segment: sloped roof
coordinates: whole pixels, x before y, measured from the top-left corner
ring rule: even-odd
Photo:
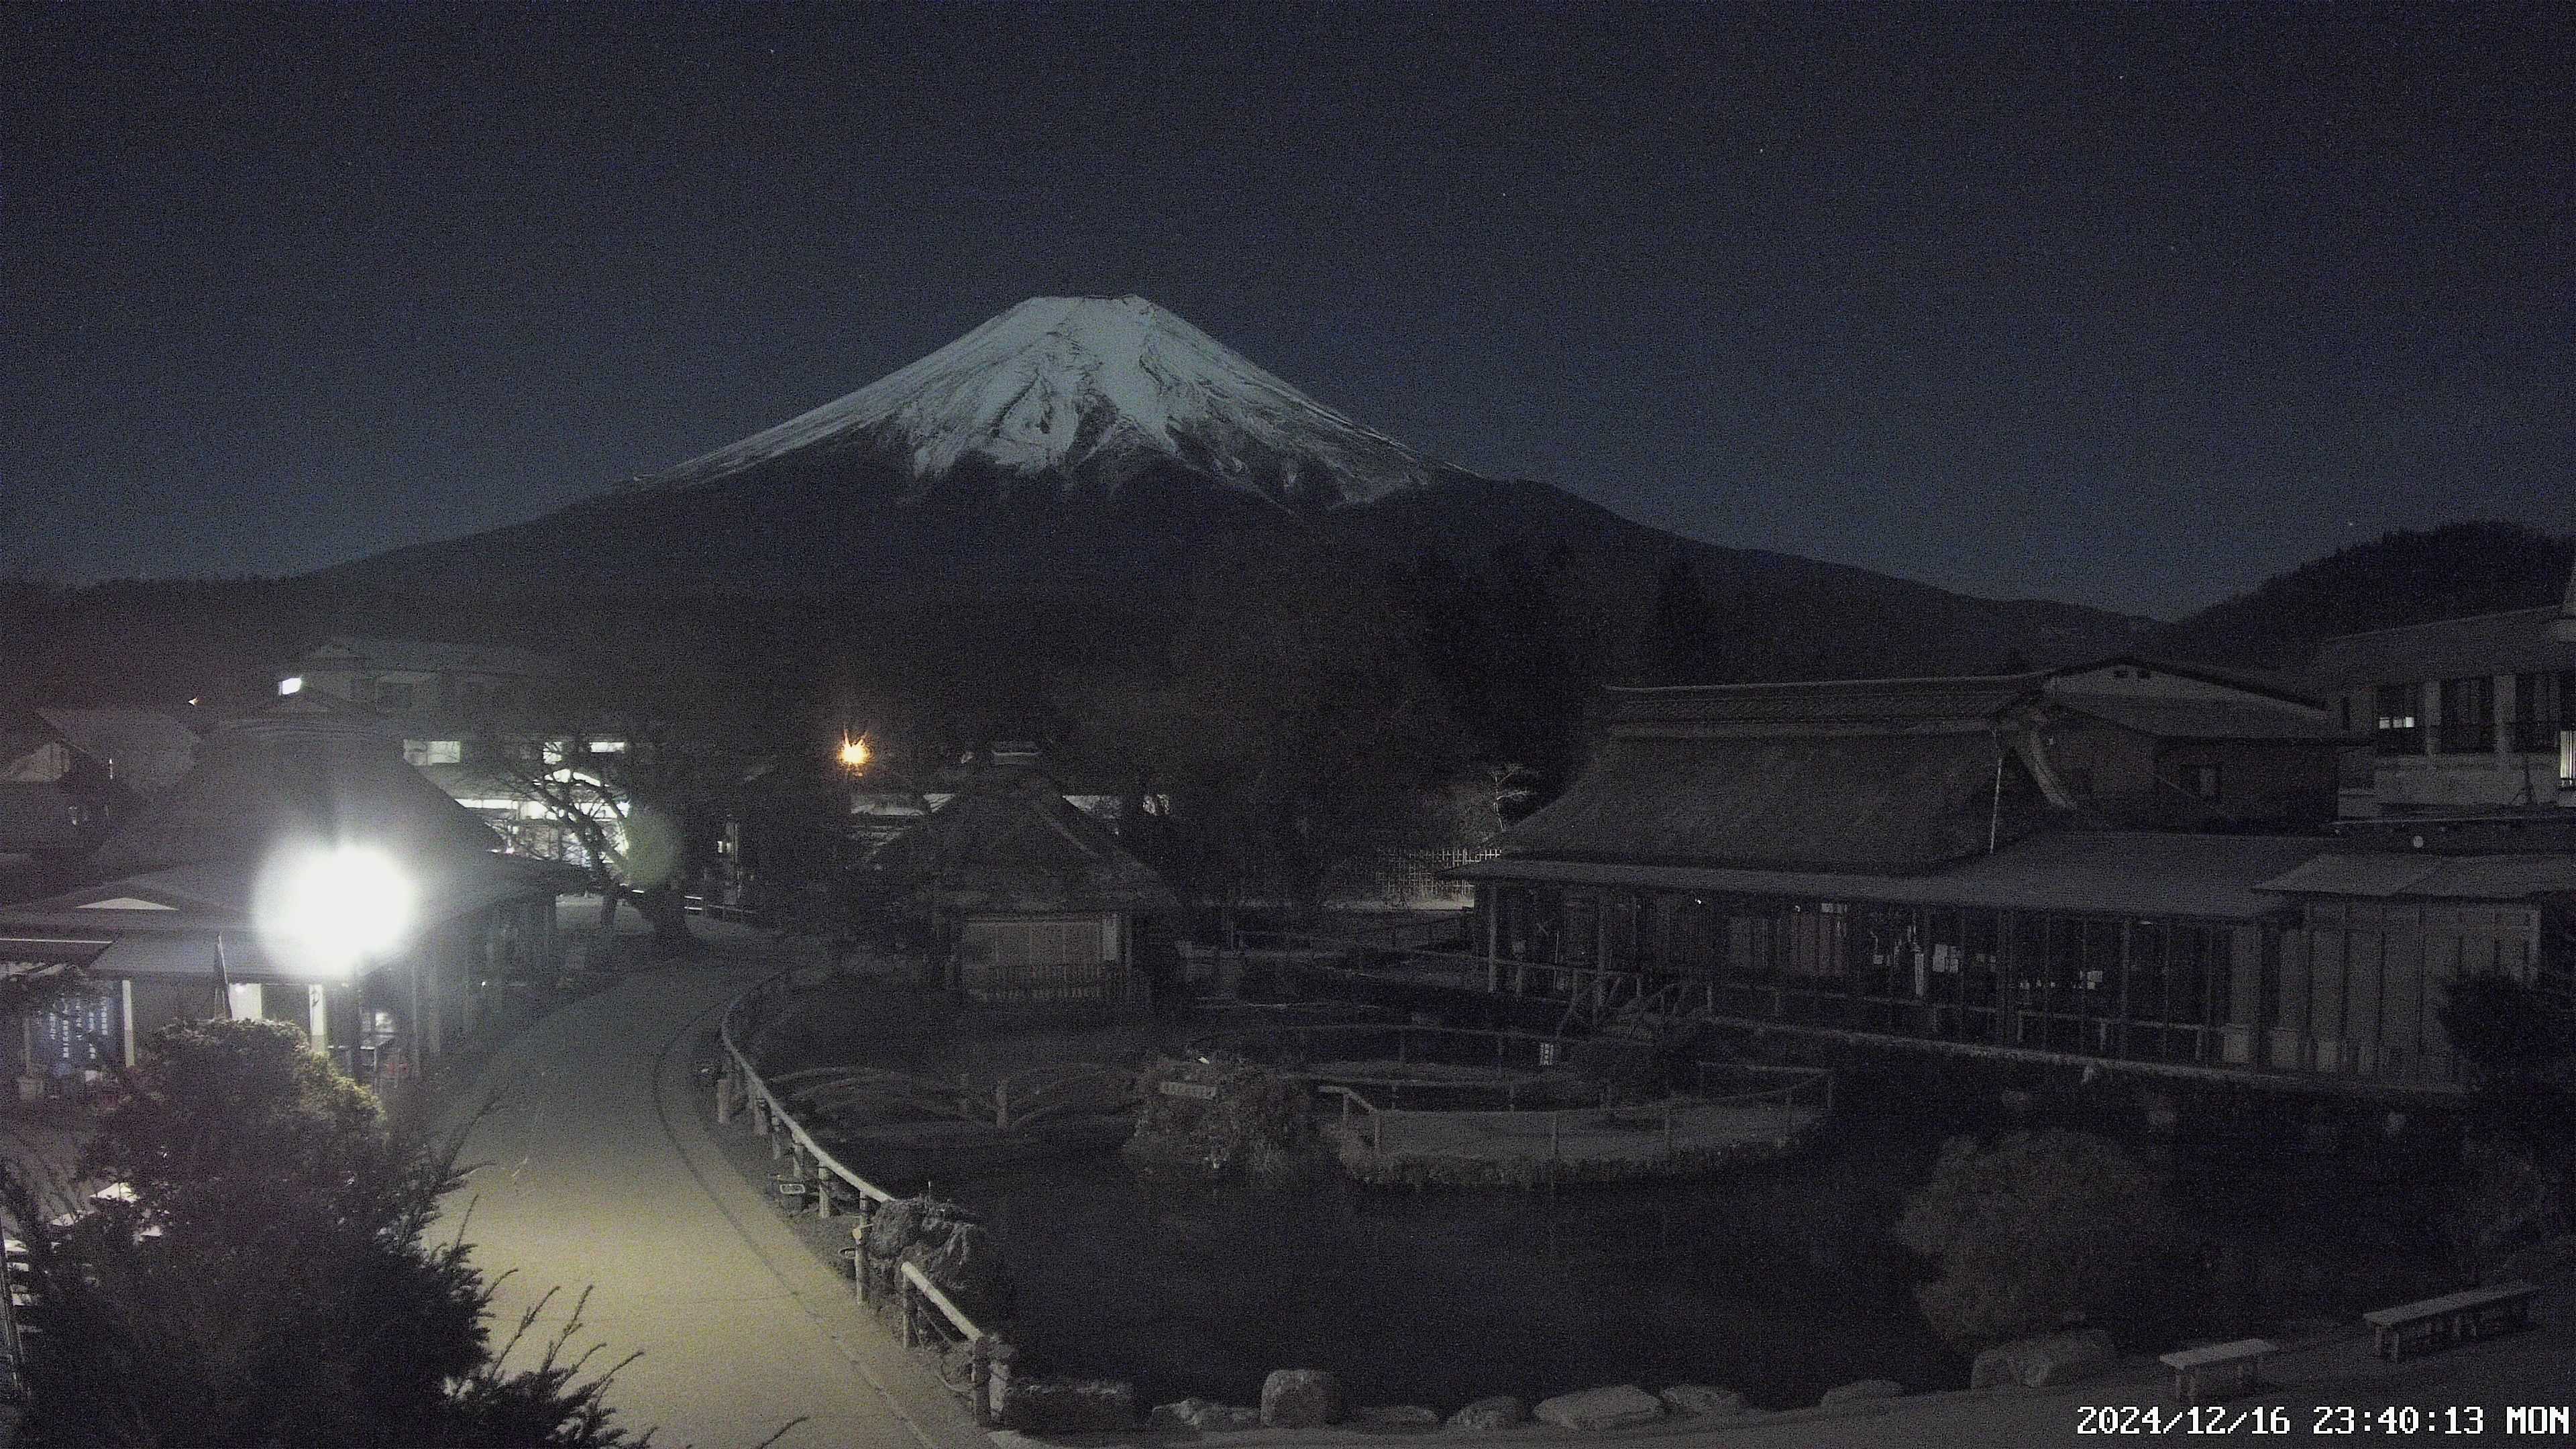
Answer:
[[[279,843],[292,839],[367,840],[415,857],[445,852],[489,853],[502,844],[494,833],[401,757],[397,738],[380,718],[328,697],[295,695],[217,727],[200,749],[197,763],[184,778],[146,804],[99,848],[93,863],[102,871],[124,874],[190,863],[262,858]]]
[[[2263,884],[2316,853],[2317,841],[2293,837],[2212,836],[2138,832],[2047,832],[1926,874],[1808,872],[1500,858],[1476,862],[1443,873],[1453,878],[1646,888],[1712,894],[1939,905],[2213,920],[2250,920],[2282,912],[2285,903]]]
[[[2051,702],[2062,708],[2162,739],[2352,743],[2367,742],[2368,734],[2345,735],[2324,712],[2246,702],[2211,700],[2173,700],[2111,694],[2068,694],[2053,696]]]
[[[1506,855],[1673,864],[1730,865],[1901,873],[1919,871],[1987,849],[1990,829],[2007,841],[2032,829],[2045,807],[2019,758],[2002,762],[2000,810],[1997,804],[1999,744],[1992,733],[1968,734],[1728,738],[1614,738],[1566,794],[1504,832],[1493,844]]]
[[[2525,900],[2545,895],[2576,894],[2576,856],[2553,853],[2442,855],[2389,852],[2326,853],[2258,887],[2269,892],[2382,898],[2405,897],[2475,900]]]
[[[66,938],[107,939],[113,943],[88,966],[95,975],[140,977],[177,976],[212,979],[216,971],[216,937],[222,933],[225,970],[238,978],[304,974],[271,961],[261,943],[252,907],[262,861],[236,858],[139,873],[80,887],[51,897],[0,908],[0,937],[45,934]],[[579,873],[553,863],[481,853],[449,852],[414,859],[416,928],[424,928],[505,900],[548,897],[578,885]]]
[[[2047,675],[2035,672],[2017,675],[1775,682],[1752,684],[1657,687],[1613,687],[1607,691],[1613,709],[1609,728],[1613,736],[1766,734],[1788,727],[1805,734],[1824,724],[1885,731],[1901,728],[1943,728],[1983,732],[1995,715],[2040,687]]]
[[[1029,913],[1173,910],[1178,903],[1159,874],[1127,852],[1103,825],[1066,801],[1054,781],[1032,768],[993,768],[963,782],[956,796],[870,853],[862,872],[878,884],[915,893],[948,910]]]
[[[563,665],[551,657],[512,646],[346,635],[330,637],[298,656],[292,663],[303,665],[346,662],[377,670],[474,673],[543,677],[561,674]]]
[[[2330,691],[2382,683],[2402,683],[2471,675],[2576,669],[2576,642],[2554,639],[2551,624],[2563,615],[2559,607],[2541,607],[2330,637],[2318,644],[2308,671],[2317,688]]]
[[[141,709],[80,709],[45,707],[33,712],[73,749],[111,766],[114,779],[141,794],[153,794],[175,783],[191,768],[199,742],[197,736],[179,721],[157,711]]]

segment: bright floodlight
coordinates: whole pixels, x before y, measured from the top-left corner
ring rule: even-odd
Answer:
[[[349,975],[363,960],[389,953],[400,941],[411,923],[413,883],[385,851],[361,845],[302,849],[277,858],[263,874],[254,908],[260,934],[272,957],[297,970],[326,975]]]
[[[864,737],[845,737],[839,751],[839,759],[842,765],[853,771],[863,770],[870,760],[870,751]]]

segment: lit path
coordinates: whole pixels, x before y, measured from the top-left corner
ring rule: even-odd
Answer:
[[[474,1128],[464,1161],[482,1164],[449,1204],[447,1232],[471,1200],[467,1237],[486,1275],[512,1271],[495,1298],[496,1343],[546,1288],[561,1287],[539,1330],[559,1327],[575,1295],[592,1290],[576,1346],[605,1345],[595,1368],[639,1349],[643,1356],[620,1372],[608,1400],[626,1428],[657,1426],[656,1445],[748,1449],[792,1419],[806,1420],[778,1442],[785,1446],[883,1445],[895,1449],[990,1445],[959,1404],[853,1301],[847,1282],[810,1252],[723,1156],[695,1101],[694,1041],[732,994],[786,963],[785,958],[728,953],[701,964],[640,975],[539,1021],[494,1057],[468,1102],[498,1091],[503,1102]],[[511,1366],[533,1362],[535,1344],[523,1344]]]

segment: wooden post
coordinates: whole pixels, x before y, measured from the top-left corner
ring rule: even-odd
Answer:
[[[729,1057],[719,1063],[719,1069],[715,1079],[715,1117],[719,1125],[729,1124],[734,1113],[733,1098],[733,1065]]]

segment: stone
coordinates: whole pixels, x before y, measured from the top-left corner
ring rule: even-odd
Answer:
[[[1124,1431],[1135,1427],[1134,1387],[1130,1382],[1109,1380],[1040,1378],[1013,1379],[995,1406],[996,1413],[1006,1427],[1027,1431],[1061,1433]]]
[[[1529,1417],[1527,1405],[1520,1398],[1510,1395],[1495,1395],[1475,1400],[1447,1418],[1445,1427],[1450,1430],[1466,1432],[1481,1432],[1513,1427],[1526,1421]]]
[[[1744,1415],[1750,1403],[1742,1393],[1729,1389],[1693,1384],[1678,1384],[1659,1391],[1658,1397],[1674,1414],[1697,1417],[1734,1417]]]
[[[1972,1364],[1970,1388],[1975,1389],[2015,1386],[2035,1388],[2072,1382],[2113,1358],[2109,1334],[2097,1328],[2011,1341],[1979,1353]]]
[[[1177,1402],[1155,1406],[1148,1417],[1148,1427],[1167,1429],[1185,1428],[1205,1432],[1229,1432],[1260,1428],[1260,1411],[1252,1408],[1225,1405],[1204,1398],[1192,1397]]]
[[[1345,1421],[1347,1426],[1367,1431],[1387,1433],[1418,1433],[1438,1430],[1443,1421],[1436,1410],[1420,1405],[1364,1406],[1351,1412]]]
[[[1830,1407],[1845,1404],[1901,1396],[1904,1392],[1903,1386],[1894,1381],[1882,1379],[1868,1379],[1843,1384],[1827,1390],[1819,1400],[1819,1407]]]
[[[1634,1384],[1597,1388],[1551,1397],[1535,1405],[1531,1415],[1539,1421],[1577,1430],[1605,1430],[1631,1427],[1656,1421],[1664,1415],[1664,1404]]]
[[[1271,1372],[1264,1382],[1259,1420],[1265,1428],[1314,1428],[1339,1421],[1343,1412],[1343,1392],[1337,1376],[1328,1371],[1312,1369],[1282,1369]]]

